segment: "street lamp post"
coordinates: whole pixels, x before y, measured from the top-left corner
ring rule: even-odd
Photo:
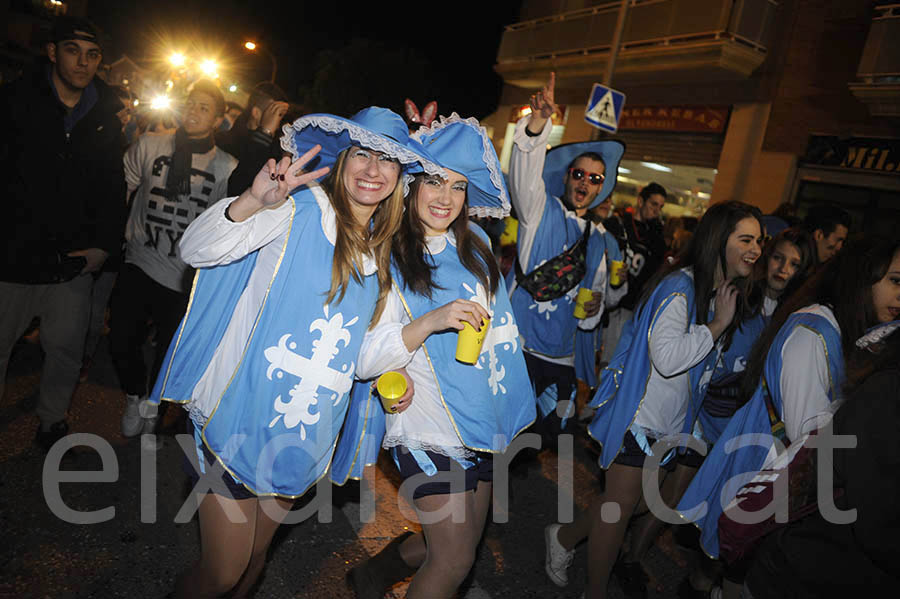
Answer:
[[[245,48],[250,51],[262,50],[270,60],[271,64],[271,73],[270,80],[273,84],[276,78],[277,70],[277,62],[274,56],[265,46],[261,46],[252,41],[247,41],[244,45]]]

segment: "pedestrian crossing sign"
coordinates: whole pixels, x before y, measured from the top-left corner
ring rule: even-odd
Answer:
[[[613,133],[617,131],[619,121],[625,101],[625,95],[621,92],[604,86],[600,84],[594,84],[589,99],[584,119],[591,125],[608,132]]]

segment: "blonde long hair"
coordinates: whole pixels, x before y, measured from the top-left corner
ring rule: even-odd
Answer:
[[[392,284],[390,269],[391,263],[391,239],[399,229],[404,209],[403,179],[404,175],[401,168],[396,186],[392,193],[376,207],[371,229],[357,223],[351,209],[349,194],[343,183],[343,173],[348,152],[352,147],[341,152],[330,175],[322,182],[336,215],[336,236],[330,289],[325,302],[342,301],[351,276],[357,283],[362,284],[362,259],[367,254],[371,254],[376,263],[379,294],[369,328],[379,320]]]

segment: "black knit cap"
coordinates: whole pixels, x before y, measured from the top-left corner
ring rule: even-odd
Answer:
[[[68,40],[81,40],[91,42],[96,44],[102,48],[102,35],[98,28],[85,18],[65,16],[61,16],[56,18],[53,23],[51,34],[51,42],[58,43]]]

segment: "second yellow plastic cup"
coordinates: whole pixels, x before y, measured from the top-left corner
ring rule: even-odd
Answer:
[[[477,362],[485,336],[490,325],[490,319],[483,319],[481,330],[477,331],[467,322],[463,320],[463,330],[459,331],[457,347],[455,356],[458,361],[468,364],[474,364]]]
[[[377,380],[376,387],[385,411],[391,413],[395,405],[406,392],[407,388],[407,383],[405,377],[397,371],[390,371],[381,375]]]
[[[611,261],[609,279],[610,285],[615,287],[620,285],[624,282],[625,266],[625,262],[618,260]]]
[[[580,288],[576,298],[576,302],[573,314],[576,319],[584,319],[588,317],[585,311],[585,304],[593,299],[593,290],[585,288]]]

